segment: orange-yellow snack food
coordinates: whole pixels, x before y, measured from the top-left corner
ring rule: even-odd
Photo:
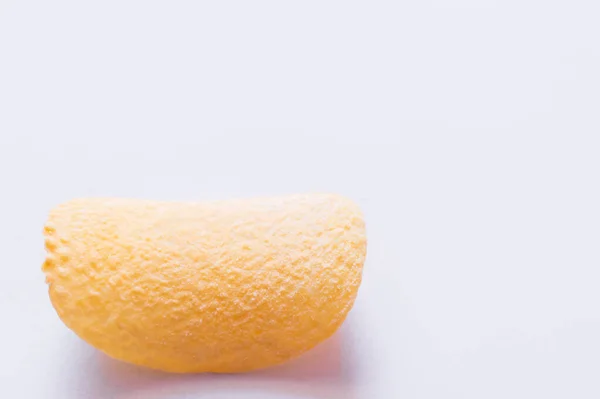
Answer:
[[[241,372],[279,364],[306,351],[333,334],[343,321],[353,304],[359,286],[366,253],[366,236],[362,213],[353,202],[337,195],[308,194],[270,198],[205,202],[165,202],[123,199],[79,199],[62,204],[52,210],[44,230],[48,255],[43,266],[52,303],[62,321],[83,339],[112,357],[140,365],[172,372]]]

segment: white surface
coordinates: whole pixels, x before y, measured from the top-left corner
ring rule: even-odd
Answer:
[[[0,1],[0,158],[1,196],[0,396],[8,398],[366,398],[528,398],[600,398],[600,185],[600,5],[597,1],[493,0],[363,1],[49,1]],[[358,301],[341,333],[297,363],[276,370],[240,376],[175,376],[149,372],[111,361],[84,344],[59,321],[50,304],[40,267],[43,257],[42,225],[51,206],[73,197],[101,195],[171,199],[210,199],[327,190],[351,196],[362,205],[368,221],[369,253]]]

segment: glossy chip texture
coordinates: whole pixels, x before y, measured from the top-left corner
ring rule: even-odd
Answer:
[[[361,212],[353,202],[337,195],[309,194],[270,198],[205,202],[164,202],[122,199],[78,199],[63,204],[52,210],[44,230],[48,255],[43,266],[53,306],[64,323],[87,342],[111,356],[131,363],[172,372],[241,372],[279,364],[306,351],[333,334],[343,321],[354,302],[360,283],[366,252],[365,226]]]

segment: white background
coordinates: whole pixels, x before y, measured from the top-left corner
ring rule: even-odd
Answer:
[[[168,1],[142,0],[63,1],[0,0],[0,252],[0,396],[8,398],[311,398],[322,399],[437,398],[600,398],[600,3],[594,0],[227,1]],[[337,192],[357,200],[367,216],[369,245],[364,280],[356,305],[339,334],[301,359],[282,368],[246,375],[169,375],[142,370],[108,359],[82,342],[60,322],[50,304],[40,267],[44,256],[41,229],[51,206],[78,196],[117,196],[159,199],[216,199],[308,191]]]

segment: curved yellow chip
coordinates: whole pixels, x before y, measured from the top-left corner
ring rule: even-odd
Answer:
[[[353,202],[336,195],[308,194],[274,198],[188,203],[117,199],[83,199],[67,202],[52,210],[44,230],[48,255],[43,267],[52,303],[63,322],[83,339],[112,357],[136,364],[172,372],[241,372],[279,364],[306,351],[331,335],[340,326],[353,304],[359,286],[366,253],[365,227],[361,212]]]

